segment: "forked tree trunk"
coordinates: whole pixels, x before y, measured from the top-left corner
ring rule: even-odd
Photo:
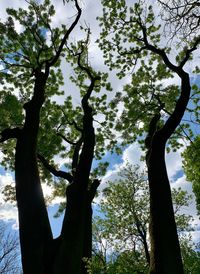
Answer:
[[[83,260],[85,256],[90,256],[89,259],[91,258],[91,236],[92,238],[91,231],[92,214],[91,205],[93,196],[90,195],[89,186],[89,178],[94,155],[95,135],[93,125],[93,117],[92,108],[89,106],[88,101],[95,84],[96,78],[93,78],[89,72],[91,83],[87,91],[82,100],[82,106],[84,114],[83,117],[83,130],[82,132],[83,144],[79,158],[75,168],[72,183],[67,187],[66,194],[66,200],[67,202],[61,235],[61,245],[56,257],[55,267],[54,268],[55,274],[84,274],[85,272]],[[80,63],[81,67],[88,72],[88,69],[83,68]]]
[[[95,82],[100,77],[93,77],[88,69],[81,66],[80,67],[86,71],[91,79],[91,83],[87,91],[82,100],[83,116],[83,127],[82,134],[83,144],[79,155],[79,149],[73,172],[73,178],[66,192],[67,203],[61,235],[57,240],[53,240],[47,212],[43,195],[41,185],[37,163],[37,138],[40,120],[40,111],[44,101],[44,95],[46,82],[49,74],[49,66],[46,67],[45,73],[39,70],[35,71],[35,80],[34,91],[32,99],[24,105],[25,112],[25,122],[22,129],[12,130],[5,130],[2,140],[10,138],[17,138],[15,162],[16,190],[16,195],[19,214],[19,224],[22,261],[24,274],[76,274],[85,273],[83,257],[91,258],[91,228],[92,216],[91,203],[98,186],[97,181],[89,188],[89,178],[94,155],[95,135],[93,125],[93,117],[92,108],[87,104],[94,86]],[[7,136],[9,132],[11,135]]]

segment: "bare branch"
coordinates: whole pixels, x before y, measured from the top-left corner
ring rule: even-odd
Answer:
[[[82,11],[78,3],[78,0],[74,0],[76,9],[77,9],[77,13],[78,12],[76,17],[74,21],[71,25],[67,31],[64,36],[56,53],[56,54],[50,62],[48,62],[48,66],[50,67],[54,65],[57,61],[59,58],[65,44],[69,36],[75,27],[77,25],[81,15]]]
[[[166,23],[166,24],[170,29],[170,34],[172,38],[176,36],[174,35],[180,34],[182,35],[184,39],[188,40],[188,37],[192,36],[194,37],[198,31],[200,26],[200,4],[199,0],[185,0],[181,1],[177,0],[158,0],[164,12],[161,14],[163,19]]]
[[[176,72],[179,76],[180,74],[180,68],[171,63],[165,51],[165,50],[158,48],[155,46],[150,44],[147,37],[147,31],[145,26],[140,22],[138,22],[141,28],[143,35],[143,41],[146,47],[146,49],[160,56],[163,60],[167,67],[173,71],[174,72]]]
[[[63,140],[71,145],[75,145],[78,143],[74,142],[73,142],[67,138],[62,134],[58,132],[57,135],[61,137]]]

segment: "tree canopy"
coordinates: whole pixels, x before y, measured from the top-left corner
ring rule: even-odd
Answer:
[[[105,218],[98,223],[97,231],[105,228],[104,234],[120,253],[111,268],[115,272],[121,273],[121,267],[126,259],[141,272],[149,268],[149,273],[183,274],[183,266],[179,240],[181,231],[189,229],[190,216],[181,215],[177,216],[180,207],[187,204],[188,197],[185,192],[171,191],[165,160],[165,151],[176,150],[183,145],[183,139],[191,142],[183,155],[186,174],[189,180],[193,182],[194,191],[199,205],[199,173],[198,157],[199,138],[194,132],[194,123],[199,124],[199,88],[192,78],[200,70],[197,66],[193,72],[186,68],[198,52],[200,42],[199,29],[199,4],[195,1],[158,1],[154,3],[143,1],[101,1],[103,14],[99,15],[98,20],[101,30],[96,44],[100,48],[106,65],[102,72],[93,68],[90,61],[90,40],[93,34],[89,24],[80,22],[85,9],[78,0],[68,1],[61,1],[66,9],[66,22],[55,27],[56,6],[49,0],[39,2],[31,0],[26,2],[27,8],[7,9],[8,16],[5,22],[0,22],[0,80],[1,84],[0,97],[0,112],[2,119],[0,126],[1,137],[2,165],[15,173],[15,187],[7,186],[4,191],[7,200],[16,198],[19,215],[19,229],[23,271],[29,274],[80,274],[88,273],[92,255],[92,201],[109,164],[103,161],[104,154],[108,152],[121,153],[125,146],[137,140],[144,149],[147,174],[137,174],[137,168],[132,171],[128,166],[124,171],[125,180],[120,180],[106,190],[105,200],[101,205]],[[66,201],[60,204],[58,214],[65,213],[59,238],[53,238],[41,183],[42,181],[55,188],[53,195],[62,195]],[[112,90],[108,68],[120,81],[126,77],[126,84],[119,90]],[[197,258],[189,246],[185,253]],[[130,265],[126,265],[126,273],[132,271]],[[61,168],[56,158],[64,162]],[[111,100],[107,94],[113,91]],[[20,25],[20,30],[16,30],[16,24]],[[155,10],[159,5],[160,13]],[[77,40],[73,35],[82,37]]]
[[[149,214],[149,191],[146,172],[139,171],[139,166],[133,166],[128,163],[118,174],[119,179],[107,183],[107,188],[104,189],[104,197],[100,203],[99,215],[94,219],[94,248],[93,246],[94,258],[93,262],[94,274],[97,268],[106,269],[108,273],[148,273],[148,266],[150,262],[149,254],[150,250],[148,236]],[[191,232],[193,228],[191,226],[192,217],[182,212],[182,210],[190,205],[192,197],[185,191],[173,188],[172,195],[175,215],[183,256],[185,273],[190,273],[191,261],[194,255],[197,259],[199,252],[193,251],[194,247],[190,244],[190,237],[186,234]],[[192,269],[194,273],[198,273],[198,265]],[[99,256],[100,265],[95,263]]]
[[[188,181],[192,182],[193,190],[195,194],[196,198],[196,203],[198,211],[200,210],[200,197],[199,178],[200,174],[199,157],[199,146],[200,138],[198,135],[193,142],[187,147],[183,154],[184,159],[183,166],[184,164],[184,168]]]

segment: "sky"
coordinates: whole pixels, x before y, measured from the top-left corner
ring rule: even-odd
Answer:
[[[82,0],[81,3],[83,10],[83,15],[81,21],[82,25],[86,22],[90,25],[92,36],[89,49],[91,65],[96,69],[100,70],[105,69],[103,61],[102,54],[95,43],[99,33],[98,25],[95,19],[101,11],[100,0],[96,1],[92,0]],[[144,163],[140,161],[141,156],[143,152],[141,150],[138,143],[136,142],[124,149],[123,153],[120,157],[118,156],[107,153],[106,160],[112,162],[106,174],[102,179],[102,182],[100,186],[100,190],[106,186],[106,182],[115,179],[120,169],[124,166],[127,161],[133,164],[139,164],[144,169]],[[182,163],[181,154],[184,148],[183,147],[176,152],[172,152],[166,155],[166,162],[168,173],[172,188],[176,188],[180,187],[184,190],[187,190],[191,195],[192,191],[192,186],[186,179],[182,169]],[[17,208],[11,204],[4,202],[2,194],[0,192],[0,218],[11,225],[13,229],[18,229],[17,220]],[[56,16],[53,23],[56,27],[61,23],[66,22],[66,13],[68,19],[75,12],[71,5],[71,9],[63,8],[62,0],[54,0],[53,3],[56,3]],[[56,219],[52,217],[56,213],[58,199],[53,201],[53,205],[49,206],[48,211],[53,231],[55,238],[59,235],[61,226],[62,218]],[[11,7],[15,8],[20,7],[24,7],[28,4],[23,0],[0,0],[0,17],[3,21],[6,15],[5,11],[7,7]],[[189,214],[194,216],[194,224],[196,228],[192,235],[195,242],[200,241],[200,223],[196,211],[194,198],[188,209],[183,209]],[[0,167],[0,190],[2,190],[5,185],[10,183],[14,184],[13,174]],[[129,80],[128,76],[120,81],[115,77],[114,73],[110,73],[110,80],[113,86],[113,89],[119,91],[125,83]],[[43,185],[43,190],[45,195],[50,195],[52,191],[50,187]],[[73,34],[75,40],[81,37],[77,28]],[[62,62],[62,68],[64,72],[69,69]],[[67,90],[71,90],[75,86],[67,86],[67,82],[65,86]],[[196,65],[190,63],[187,69],[191,72],[191,67]],[[78,104],[79,97],[74,96],[74,102]],[[55,98],[58,102],[62,103],[62,98]],[[16,28],[20,31],[20,26],[16,24]],[[94,201],[98,204],[99,198]],[[109,94],[110,98],[115,95]],[[3,156],[0,152],[0,158]]]

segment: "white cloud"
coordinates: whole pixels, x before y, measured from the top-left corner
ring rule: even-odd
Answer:
[[[145,153],[137,142],[134,142],[134,143],[130,145],[123,151],[122,158],[122,163],[118,164],[115,165],[112,169],[113,170],[108,170],[102,181],[104,182],[108,180],[113,177],[116,177],[118,172],[125,166],[127,162],[133,165],[138,165],[140,166],[140,170],[145,170],[146,166],[144,161],[141,161],[141,157],[144,157]],[[178,172],[182,171],[182,161],[181,154],[185,147],[181,147],[180,149],[175,152],[166,153],[166,163],[169,179],[172,183],[173,187],[182,187],[190,192],[192,191],[191,185],[190,183],[186,181],[185,176],[182,177],[177,179],[176,176]]]
[[[141,162],[141,157],[143,154],[143,152],[139,146],[137,142],[135,142],[127,147],[124,151],[122,155],[122,163],[118,164],[115,164],[112,169],[108,170],[105,176],[102,178],[101,183],[98,189],[100,191],[101,191],[107,186],[107,182],[111,181],[115,181],[119,177],[118,173],[125,167],[127,162],[133,165],[138,165],[140,166],[140,170],[142,170],[146,167],[145,166],[144,162]],[[97,198],[96,198],[95,202],[99,201],[99,197]]]
[[[60,197],[54,197],[52,196],[54,189],[52,186],[45,184],[47,183],[42,183],[42,188],[44,197],[47,201],[47,204],[49,199],[50,199],[49,207],[50,206],[54,206],[52,205],[58,204],[66,200],[64,199],[66,198]]]
[[[2,219],[4,221],[15,221],[17,224],[18,220],[18,217],[17,208],[11,204],[7,203],[4,203],[4,205],[1,205],[0,212],[0,219]]]
[[[175,180],[171,183],[171,187],[176,189],[180,188],[185,191],[190,195],[192,195],[192,199],[190,205],[188,207],[182,208],[182,213],[190,215],[194,217],[193,225],[197,224],[200,225],[199,218],[197,215],[196,205],[195,201],[195,197],[193,192],[192,189],[192,184],[186,180],[186,178],[184,174],[183,176]],[[200,235],[199,236],[200,238]]]
[[[17,224],[18,223],[18,219],[17,208],[13,204],[4,201],[2,192],[3,188],[7,185],[13,184],[13,179],[10,173],[6,173],[5,175],[0,175],[0,191],[1,189],[0,196],[0,220],[7,221],[13,221]]]
[[[128,162],[133,165],[138,165],[142,168],[140,169],[144,169],[145,165],[143,161],[141,161],[141,157],[144,156],[144,151],[142,151],[142,150],[137,142],[134,143],[128,146],[129,147],[124,150],[122,157],[124,163]]]
[[[114,175],[121,169],[125,166],[127,162],[133,165],[138,165],[140,166],[140,170],[145,170],[146,166],[144,161],[141,161],[141,157],[144,157],[145,153],[137,142],[135,142],[127,147],[123,152],[122,157],[122,163],[120,164],[115,165],[113,169],[108,171],[104,178],[103,177],[104,182],[108,178],[112,177],[112,173]],[[180,148],[177,152],[171,152],[166,154],[166,164],[169,177],[170,181],[174,181],[174,177],[176,176],[178,172],[182,170],[182,163],[181,154],[184,148],[184,147]]]
[[[175,152],[171,152],[166,154],[166,165],[168,174],[170,181],[173,180],[176,175],[182,168],[182,163],[181,152],[183,151],[182,147],[181,149]]]

